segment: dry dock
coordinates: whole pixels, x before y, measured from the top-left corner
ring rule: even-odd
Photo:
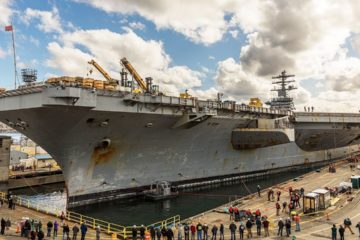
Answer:
[[[359,239],[358,235],[359,233],[355,226],[360,220],[360,189],[354,189],[351,195],[345,194],[341,194],[334,198],[331,198],[332,206],[325,210],[311,216],[301,214],[301,232],[295,232],[295,223],[292,224],[292,236],[296,236],[297,240],[302,239],[306,240],[311,239],[331,239],[331,228],[333,223],[338,226],[343,223],[345,217],[349,217],[352,222],[352,228],[355,234],[351,234],[348,229],[345,232],[345,239]],[[250,210],[253,212],[260,208],[262,215],[268,215],[270,222],[270,237],[267,239],[283,239],[277,236],[277,223],[280,218],[286,219],[289,215],[285,213],[280,213],[280,216],[276,216],[276,211],[275,207],[276,201],[268,201],[267,193],[268,189],[261,191],[261,198],[256,193],[233,202],[188,219],[186,221],[196,224],[199,222],[203,224],[208,224],[210,230],[214,224],[218,225],[223,223],[227,232],[224,239],[230,239],[228,228],[230,221],[229,214],[224,212],[224,208],[228,207],[232,204],[242,210]],[[275,193],[275,200],[277,191],[281,191],[280,204],[284,201],[289,202],[289,187],[296,189],[305,188],[305,194],[319,188],[340,186],[338,184],[345,181],[349,182],[352,175],[360,175],[360,169],[350,169],[350,163],[342,161],[336,165],[336,173],[330,173],[327,167],[322,168],[320,171],[312,172],[304,175],[299,178],[282,183],[272,187]],[[265,239],[265,237],[256,237],[256,227],[253,227],[253,235],[255,239]],[[302,211],[303,208],[297,208],[298,213]],[[240,236],[237,230],[237,239]],[[355,165],[359,165],[360,163],[355,163]],[[301,207],[303,203],[301,200]]]
[[[232,205],[236,206],[241,210],[251,209],[254,213],[259,208],[263,215],[267,215],[270,221],[270,237],[266,238],[256,236],[256,228],[253,227],[253,239],[301,239],[306,240],[311,239],[331,239],[331,227],[333,223],[338,226],[343,223],[344,217],[349,217],[352,221],[352,229],[356,233],[352,235],[347,229],[345,232],[345,239],[359,239],[358,234],[358,230],[354,227],[360,220],[360,189],[354,189],[351,194],[340,194],[336,197],[331,197],[332,206],[324,211],[320,211],[311,215],[307,215],[301,214],[301,232],[295,232],[294,222],[292,225],[292,231],[291,238],[281,237],[277,237],[277,223],[279,218],[287,218],[288,214],[280,212],[280,216],[276,216],[275,205],[275,201],[268,201],[267,193],[268,189],[264,189],[261,193],[261,197],[255,194],[239,199],[231,203],[227,204],[182,221],[195,224],[200,223],[209,225],[209,233],[211,236],[211,229],[214,224],[218,225],[222,222],[225,226],[225,240],[230,239],[229,223],[230,224],[229,214],[224,212],[224,208]],[[289,187],[296,189],[305,188],[305,194],[319,188],[323,188],[327,187],[332,188],[345,181],[349,182],[351,175],[360,175],[360,169],[355,168],[351,169],[349,162],[343,161],[336,164],[336,173],[329,173],[327,166],[318,171],[306,174],[296,179],[290,180],[272,187],[275,192],[281,191],[281,195],[280,202],[286,201],[289,202]],[[33,210],[17,206],[15,210],[9,210],[5,205],[0,210],[0,217],[10,218],[12,222],[12,228],[7,232],[8,236],[0,236],[0,239],[21,239],[16,231],[16,224],[24,217],[41,220],[44,231],[46,223],[50,220],[53,221],[58,218]],[[87,239],[95,239],[95,233],[90,225]],[[111,239],[110,235],[106,234],[106,225],[100,239]],[[177,239],[177,229],[174,228],[175,239]],[[70,228],[75,224],[68,221]],[[237,230],[236,240],[240,238]],[[300,213],[302,208],[295,209]],[[360,163],[350,163],[356,166]],[[61,235],[57,238],[61,240]],[[239,226],[238,221],[235,225]]]

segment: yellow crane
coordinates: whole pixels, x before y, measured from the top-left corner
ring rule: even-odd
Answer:
[[[250,98],[250,100],[248,106],[252,107],[261,108],[263,105],[262,101],[257,97],[253,97],[255,98]]]
[[[118,84],[117,80],[114,80],[95,60],[92,60],[88,62],[89,64],[94,66],[106,79],[110,85],[116,85]]]
[[[126,58],[122,58],[121,61],[122,64],[129,72],[134,78],[138,84],[139,86],[144,92],[148,90],[147,87],[146,83],[144,81],[132,65]]]

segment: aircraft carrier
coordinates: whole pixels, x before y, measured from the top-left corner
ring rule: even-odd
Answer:
[[[323,163],[352,154],[360,149],[360,141],[359,114],[343,113],[294,112],[292,100],[288,93],[293,88],[285,71],[273,79],[279,97],[269,102],[270,108],[241,104],[231,101],[223,101],[220,97],[215,100],[201,100],[184,93],[180,97],[163,95],[157,85],[152,85],[152,78],[147,78],[145,83],[130,64],[123,61],[125,67],[121,73],[121,80],[116,81],[108,76],[105,81],[79,77],[65,77],[53,78],[41,83],[36,83],[36,73],[26,69],[22,73],[26,84],[14,90],[2,91],[0,95],[0,121],[30,138],[45,149],[59,164],[63,171],[68,194],[68,207],[83,205],[133,195],[143,191],[154,181],[167,180],[178,186],[186,184],[239,176],[245,177],[258,173],[269,174],[311,164]],[[127,76],[128,72],[133,76],[133,80],[128,80]]]

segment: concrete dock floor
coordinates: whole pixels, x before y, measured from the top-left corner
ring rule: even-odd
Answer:
[[[341,194],[335,199],[332,198],[332,202],[337,202],[325,211],[310,217],[306,215],[301,216],[301,232],[295,232],[295,223],[292,224],[292,236],[296,236],[296,240],[323,239],[331,239],[331,228],[334,223],[338,227],[342,224],[345,217],[349,217],[352,222],[352,229],[355,234],[351,234],[348,229],[345,232],[345,239],[360,239],[358,230],[355,226],[360,220],[360,190],[354,190],[351,195],[345,194]],[[312,172],[304,175],[294,181],[293,179],[286,182],[272,187],[275,193],[275,200],[276,200],[276,191],[281,190],[280,205],[284,201],[289,202],[289,194],[288,190],[290,186],[294,189],[300,189],[302,186],[305,190],[305,194],[319,188],[330,187],[334,187],[345,181],[349,182],[351,175],[360,175],[360,169],[350,170],[350,163],[344,162],[337,163],[336,173],[329,173],[327,166],[318,172]],[[276,216],[275,201],[268,201],[267,194],[267,188],[261,192],[261,198],[256,193],[242,199],[235,201],[233,205],[238,207],[240,211],[249,209],[253,212],[260,208],[261,213],[268,216],[274,227],[270,227],[270,236],[266,239],[292,239],[284,237],[277,237],[277,223],[279,218],[286,219],[289,215],[285,213],[280,213],[280,216]],[[214,224],[223,223],[226,230],[225,239],[230,239],[228,228],[230,223],[229,214],[224,213],[224,209],[232,204],[227,204],[207,212],[188,219],[188,221],[194,223],[208,224],[210,230]],[[257,227],[253,226],[253,239],[265,239],[267,238],[255,236]],[[239,239],[239,234],[237,230],[237,239]],[[352,198],[352,202],[347,200]],[[297,210],[302,210],[302,208],[297,208]],[[326,219],[328,214],[329,220]]]

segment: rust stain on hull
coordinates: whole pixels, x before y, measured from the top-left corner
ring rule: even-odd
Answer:
[[[112,157],[116,151],[116,148],[112,146],[106,147],[106,148],[99,146],[97,147],[95,147],[92,155],[91,159],[95,166],[99,164],[107,163]]]

